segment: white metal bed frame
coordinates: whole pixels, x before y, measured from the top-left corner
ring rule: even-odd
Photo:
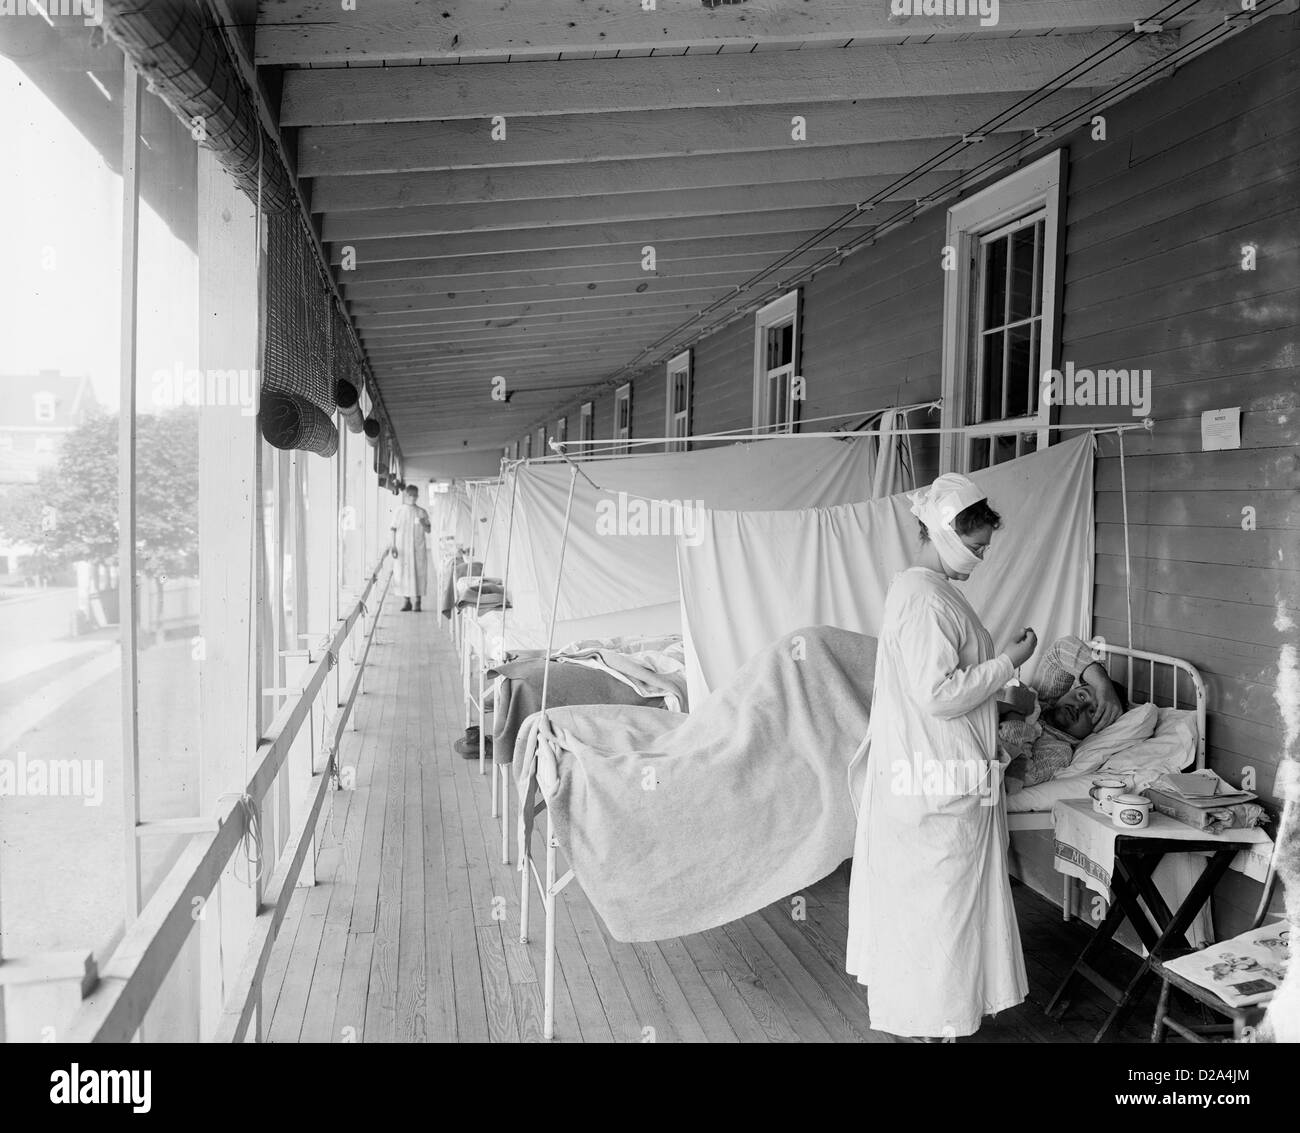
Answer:
[[[522,836],[524,816],[521,810],[518,820],[520,834],[521,910],[520,943],[527,944],[531,893],[535,885],[545,911],[544,964],[544,1006],[543,1035],[548,1040],[554,1037],[555,922],[555,900],[573,879],[574,871],[570,868],[558,876],[558,846],[543,792],[539,789],[533,817],[546,813],[544,874],[539,872],[533,856],[531,839],[525,841]],[[1090,642],[1094,656],[1104,663],[1109,674],[1115,679],[1112,663],[1122,657],[1125,661],[1124,679],[1130,704],[1134,703],[1134,663],[1143,662],[1149,667],[1144,701],[1155,701],[1158,685],[1156,680],[1157,666],[1169,673],[1171,708],[1180,707],[1179,676],[1185,677],[1191,685],[1197,720],[1196,768],[1205,766],[1207,696],[1203,679],[1195,667],[1180,658],[1111,644],[1098,637]],[[1009,830],[1052,829],[1051,811],[1007,814]],[[1063,877],[1063,907],[1068,920],[1071,878]],[[536,742],[543,745],[551,743],[544,729],[539,729]],[[532,775],[536,776],[541,765],[540,757],[534,761]]]
[[[450,630],[460,665],[466,729],[477,723],[479,731],[479,774],[488,774],[486,712],[488,654],[486,630],[479,620],[480,608],[477,602],[474,607],[466,606],[458,609],[453,605]],[[510,764],[497,764],[493,758],[491,776],[491,817],[500,819],[502,864],[510,862],[509,790]],[[499,495],[494,499],[486,543],[479,549],[477,524],[472,528],[469,556],[472,562],[476,552],[482,550],[483,572],[479,577],[486,581],[486,558],[496,527],[496,511],[505,481],[500,478],[469,481],[471,520],[477,514],[479,490],[486,485],[496,485]],[[512,489],[511,500],[511,530],[508,534],[506,552],[506,575],[500,582],[507,587],[514,501]],[[502,650],[506,650],[507,637],[503,620]]]

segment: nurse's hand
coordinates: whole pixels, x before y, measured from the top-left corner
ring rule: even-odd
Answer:
[[[1014,667],[1019,668],[1033,655],[1038,643],[1036,635],[1032,628],[1026,628],[1019,638],[1005,648],[1005,652],[1011,661]]]

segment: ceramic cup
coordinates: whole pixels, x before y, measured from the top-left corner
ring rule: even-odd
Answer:
[[[1093,808],[1095,812],[1109,816],[1112,814],[1112,805],[1114,799],[1128,790],[1128,785],[1122,778],[1114,777],[1100,777],[1093,780],[1093,786],[1088,792],[1093,802]]]
[[[1116,797],[1112,804],[1112,821],[1115,827],[1126,830],[1142,829],[1148,826],[1152,805],[1151,800],[1142,795],[1125,793]]]

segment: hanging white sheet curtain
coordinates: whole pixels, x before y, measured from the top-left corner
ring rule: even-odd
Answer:
[[[470,488],[464,483],[456,480],[448,494],[450,498],[447,513],[447,526],[444,533],[454,536],[458,547],[468,547],[471,533],[470,504]]]
[[[908,412],[899,410],[886,410],[882,414],[876,427],[879,435],[873,439],[876,451],[870,499],[876,499],[914,489],[912,452],[910,434],[898,431],[907,428]]]
[[[847,440],[777,438],[681,454],[651,454],[585,462],[581,467],[601,491],[580,475],[576,483],[557,616],[556,644],[581,637],[678,632],[681,626],[676,554],[677,531],[692,541],[691,509],[678,518],[669,504],[679,501],[690,508],[827,507],[869,499],[877,458],[864,437],[849,434]],[[511,568],[511,616],[521,627],[541,617],[539,594],[550,602],[558,566],[571,465],[560,463],[520,465]]]
[[[918,526],[905,493],[842,507],[777,511],[710,510],[699,516],[695,540],[680,540],[677,547],[690,702],[697,706],[761,649],[797,627],[826,624],[871,635],[878,634],[887,589],[894,575],[910,565],[919,547]],[[1090,632],[1094,570],[1093,437],[1085,435],[1029,456],[972,474],[1004,521],[983,563],[961,587],[1000,648],[1025,626],[1034,627],[1043,646],[1021,675],[1027,677],[1050,641],[1064,634],[1086,635]]]

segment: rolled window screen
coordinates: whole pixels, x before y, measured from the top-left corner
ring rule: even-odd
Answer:
[[[204,133],[201,144],[212,150],[251,200],[259,202],[268,219],[269,264],[267,328],[262,391],[299,399],[297,417],[314,423],[302,433],[301,447],[317,452],[328,446],[328,434],[308,405],[323,413],[332,431],[337,381],[343,380],[343,367],[357,392],[364,388],[364,363],[331,296],[299,212],[296,190],[274,142],[263,129],[256,102],[222,29],[219,13],[198,0],[103,0],[103,25],[108,35],[149,79],[152,88],[190,128],[201,121]],[[287,298],[299,293],[303,310],[294,310]],[[333,341],[341,336],[347,349],[335,350]]]
[[[347,429],[353,433],[361,433],[364,428],[364,415],[361,410],[360,395],[364,385],[363,370],[352,345],[344,319],[335,305],[331,305],[330,313],[331,317],[331,373],[337,405]]]
[[[259,415],[264,439],[277,448],[302,448],[326,457],[338,450],[338,436],[332,418],[336,407],[333,371],[334,304],[318,269],[313,250],[299,218],[294,214],[268,215],[267,304],[261,411]]]

